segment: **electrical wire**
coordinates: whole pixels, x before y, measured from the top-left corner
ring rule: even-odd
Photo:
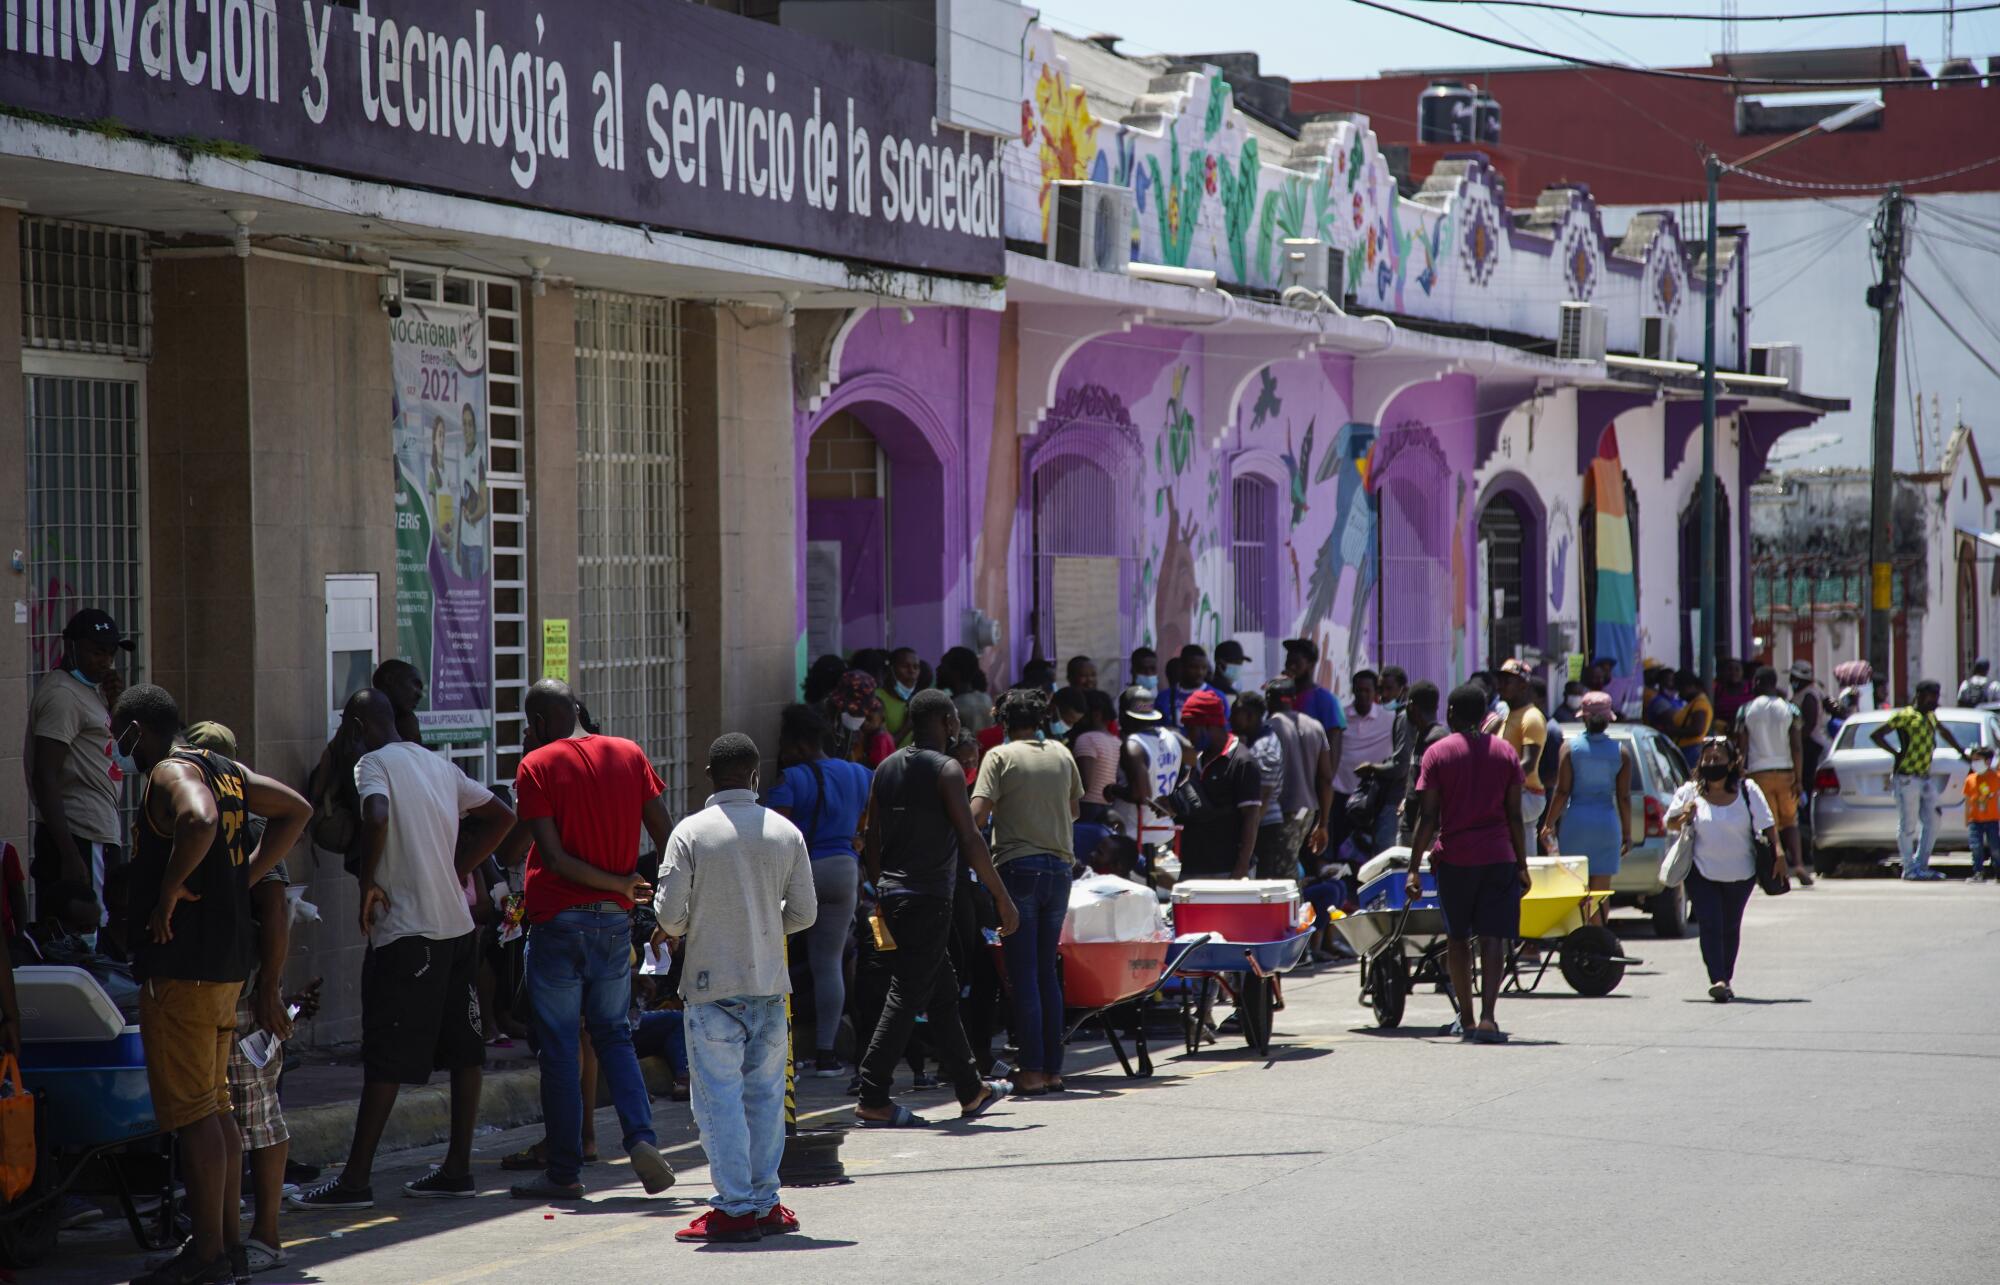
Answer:
[[[1472,40],[1563,63],[1657,78],[1743,87],[1774,86],[1809,88],[1849,88],[1906,85],[1930,86],[1957,83],[1977,84],[1984,78],[1978,72],[1945,76],[1848,78],[1816,77],[1762,77],[1703,73],[1616,63],[1540,48],[1473,31],[1376,0],[1348,0],[1353,4],[1381,11]]]
[[[1516,7],[1607,18],[1653,21],[1692,21],[1706,24],[1718,20],[1715,13],[1651,12],[1605,9],[1551,2],[1547,0],[1416,0],[1420,3]],[[1995,2],[1949,7],[1859,9],[1779,14],[1736,14],[1727,18],[1729,22],[1771,22],[1887,16],[1935,16],[1955,13],[1959,15],[2000,9],[2000,0]]]
[[[1848,191],[1883,191],[1920,186],[1962,176],[2000,163],[2000,154],[1949,170],[1918,177],[1876,182],[1834,183],[1787,179],[1726,163],[1719,165],[1723,171],[1776,186],[1805,190]],[[1353,0],[1358,4],[1369,0]]]
[[[1999,380],[2000,368],[1962,333],[1957,328],[1925,293],[1914,277],[1905,272],[1903,281],[1947,331],[1983,366]]]
[[[1929,242],[1929,233],[1926,228],[1916,239],[1923,247],[1929,257],[1939,268],[1946,286],[1955,294],[1966,309],[1993,338],[1996,346],[2000,346],[2000,326],[1986,316],[1978,303],[1967,290],[1949,264]]]

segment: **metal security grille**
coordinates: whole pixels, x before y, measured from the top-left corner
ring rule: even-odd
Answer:
[[[1523,639],[1523,615],[1525,600],[1525,531],[1521,515],[1510,496],[1496,496],[1479,517],[1478,536],[1485,566],[1484,595],[1478,603],[1479,616],[1487,622],[1486,652],[1480,660],[1495,666],[1505,659],[1512,658]]]
[[[20,224],[23,344],[28,348],[148,359],[151,349],[150,266],[144,232],[46,219],[23,218]]]
[[[686,635],[680,370],[677,308],[670,300],[581,291],[576,297],[578,574],[579,617],[571,643],[576,689],[605,732],[629,738],[645,747],[665,785],[665,801],[676,816],[685,808],[688,779],[686,739]]]
[[[1098,664],[1101,686],[1116,690],[1125,660],[1121,605],[1129,554],[1122,552],[1117,491],[1109,471],[1080,454],[1062,454],[1038,466],[1033,475],[1033,541],[1034,603],[1032,627],[1039,655],[1061,664],[1073,655],[1090,655]]]
[[[525,720],[522,705],[530,682],[524,412],[527,400],[522,349],[520,289],[518,281],[417,265],[400,265],[404,297],[477,307],[484,321],[487,366],[488,492],[491,517],[488,536],[492,562],[492,736],[486,744],[446,746],[445,753],[471,776],[489,785],[511,783],[518,765]]]
[[[1416,483],[1398,480],[1384,484],[1380,493],[1380,663],[1402,666],[1412,680],[1429,679],[1446,689],[1456,678],[1450,670],[1450,578],[1446,540],[1432,519],[1431,498]]]
[[[37,677],[61,663],[61,630],[74,611],[89,605],[109,612],[124,632],[139,639],[142,647],[124,669],[130,682],[142,681],[146,622],[142,499],[140,490],[142,401],[138,380],[30,373],[26,377],[27,584],[29,669]]]
[[[1274,483],[1260,476],[1244,475],[1232,480],[1232,560],[1234,584],[1234,632],[1270,635],[1277,634],[1277,492]]]

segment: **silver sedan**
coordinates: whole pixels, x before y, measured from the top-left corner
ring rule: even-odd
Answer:
[[[1815,773],[1811,811],[1814,848],[1827,866],[1844,857],[1894,853],[1897,847],[1898,805],[1890,784],[1891,757],[1876,747],[1871,735],[1894,711],[1876,711],[1853,714],[1843,725],[1832,748]],[[1938,851],[1966,847],[1962,791],[1967,765],[1940,739],[1931,772],[1937,784],[1938,819],[1935,846]],[[1962,747],[2000,747],[2000,722],[1991,711],[1967,708],[1940,708],[1936,715]]]

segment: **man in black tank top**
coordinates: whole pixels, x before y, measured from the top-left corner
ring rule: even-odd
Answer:
[[[173,698],[160,687],[132,687],[120,697],[110,723],[117,749],[132,756],[145,772],[129,906],[134,975],[141,980],[141,1031],[155,1116],[161,1130],[179,1133],[193,1236],[178,1257],[137,1279],[145,1285],[184,1285],[231,1281],[249,1275],[236,1212],[241,1196],[241,1137],[231,1114],[226,1072],[238,1001],[252,962],[254,942],[249,893],[251,883],[280,861],[302,832],[312,810],[296,792],[217,753],[175,744],[183,722]],[[246,838],[250,813],[266,818],[264,841],[252,852]]]
[[[1012,1090],[1005,1081],[984,1081],[973,1060],[958,1012],[959,983],[948,953],[961,854],[998,903],[1003,935],[1014,931],[1017,911],[992,864],[986,844],[973,823],[963,769],[943,751],[960,728],[953,698],[941,690],[927,689],[914,695],[907,710],[914,743],[890,756],[875,771],[866,838],[866,866],[880,896],[880,912],[896,945],[888,954],[891,973],[887,997],[861,1063],[861,1085],[857,1119],[863,1126],[882,1127],[924,1123],[889,1097],[895,1065],[902,1057],[919,1011],[927,1016],[929,1042],[957,1092],[962,1118],[976,1116]]]

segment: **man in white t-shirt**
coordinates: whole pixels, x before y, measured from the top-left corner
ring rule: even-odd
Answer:
[[[1803,863],[1798,824],[1799,783],[1803,781],[1802,738],[1798,709],[1778,691],[1778,679],[1775,669],[1765,665],[1757,670],[1753,683],[1753,698],[1739,710],[1736,732],[1749,775],[1757,783],[1771,809],[1788,864],[1802,886],[1810,886],[1814,879]]]
[[[1346,800],[1360,785],[1363,765],[1378,765],[1393,758],[1394,714],[1375,700],[1378,680],[1374,670],[1356,671],[1349,680],[1352,699],[1344,711],[1347,727],[1340,742],[1339,761],[1333,783],[1334,799],[1329,829],[1338,834],[1346,829]],[[1371,830],[1351,833],[1364,858],[1375,856],[1394,837],[1395,810],[1385,806],[1377,809]],[[1338,848],[1339,839],[1333,839],[1329,847]]]
[[[427,1083],[433,1069],[451,1073],[450,1139],[445,1161],[403,1188],[407,1197],[469,1198],[476,1193],[469,1163],[484,1061],[484,1038],[476,987],[475,931],[462,882],[495,849],[514,823],[513,811],[443,757],[398,737],[390,698],[373,688],[354,693],[344,709],[341,731],[365,749],[354,770],[361,815],[360,926],[369,943],[362,974],[364,1084],[348,1161],[341,1174],[291,1197],[293,1206],[310,1209],[360,1209],[374,1206],[370,1181],[375,1151],[401,1085]]]

